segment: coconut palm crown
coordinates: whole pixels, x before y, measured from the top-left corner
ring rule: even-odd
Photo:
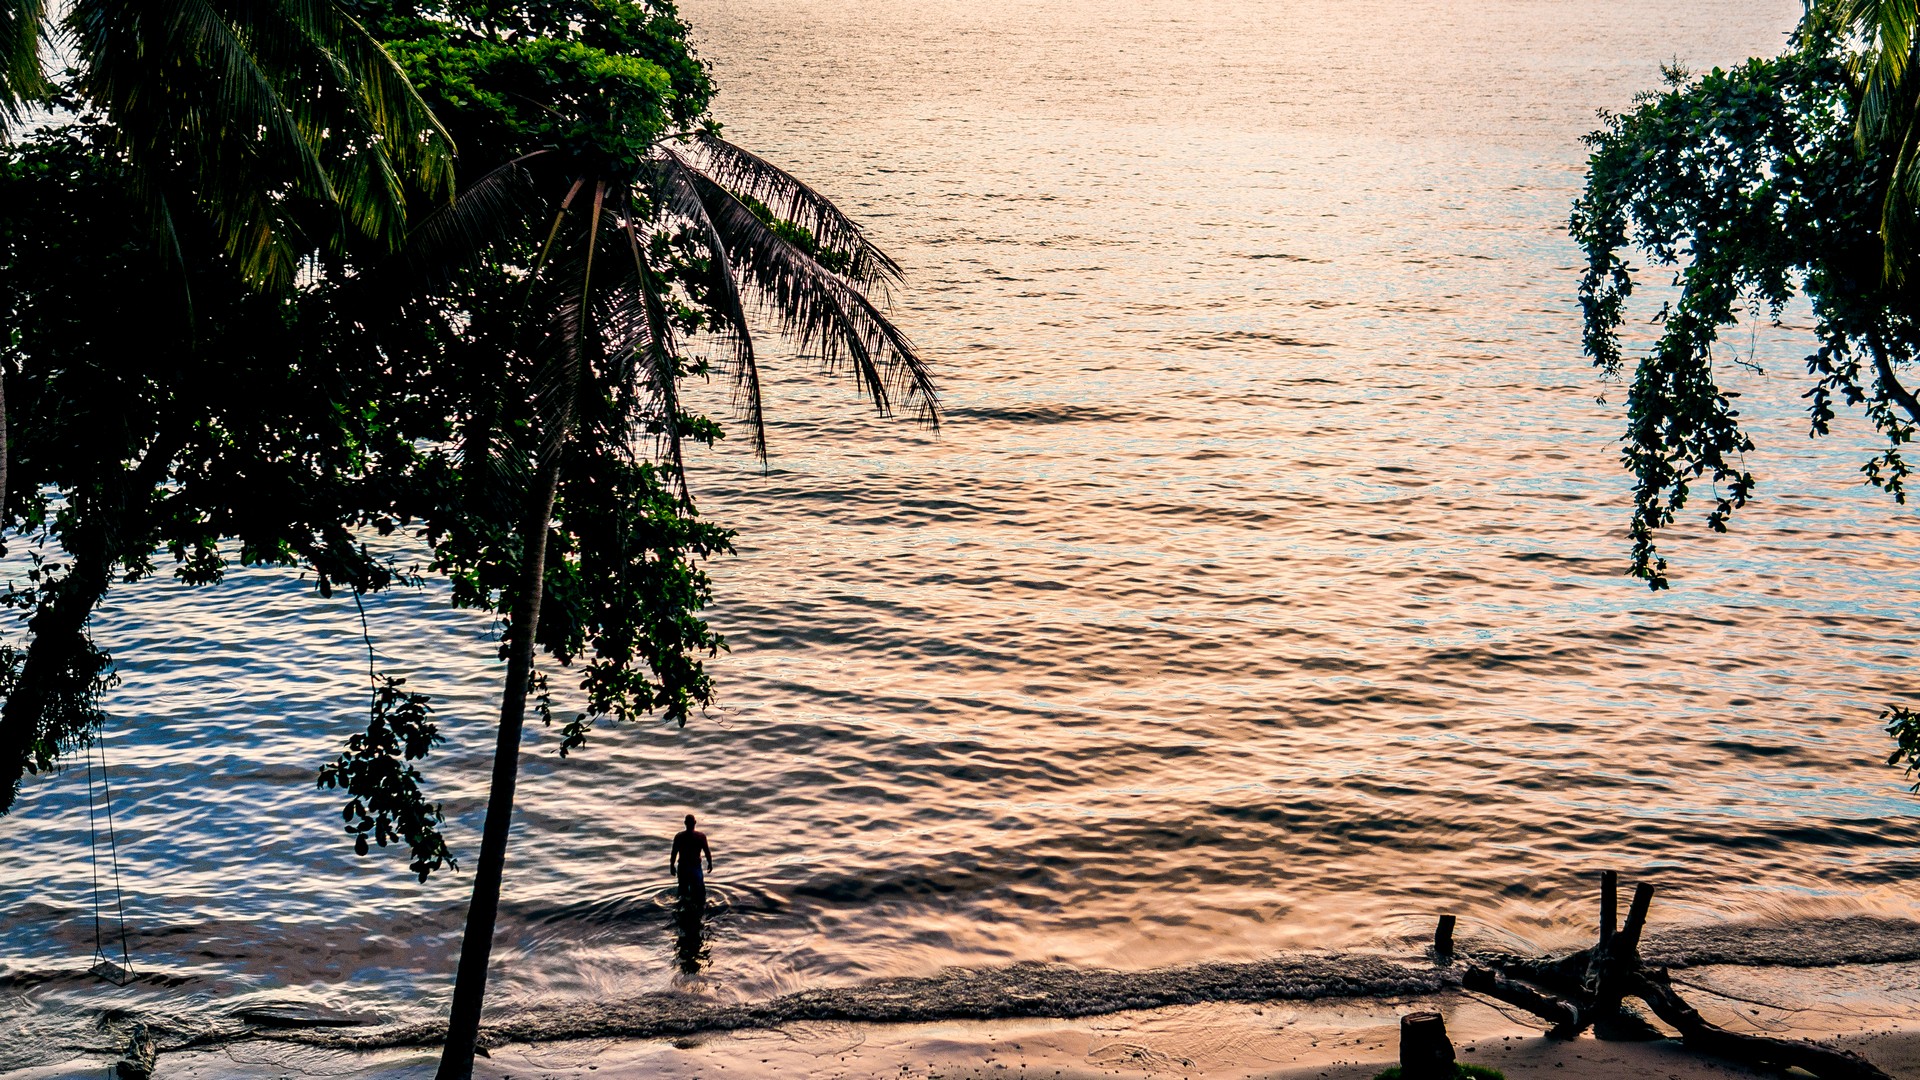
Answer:
[[[292,284],[302,261],[319,249],[337,258],[367,239],[390,251],[406,237],[409,196],[451,196],[454,148],[451,139],[379,42],[335,0],[74,0],[54,19],[46,0],[0,0],[0,138],[38,106],[58,112],[95,112],[112,125],[137,195],[146,203],[161,246],[173,245],[173,222],[182,213],[203,213],[217,226],[227,254],[256,287],[277,288]],[[71,60],[72,70],[55,79],[46,72],[47,45]]]
[[[518,224],[532,207],[546,207],[525,294],[545,310],[535,338],[551,360],[540,388],[545,425],[554,435],[595,418],[582,412],[579,389],[596,378],[622,385],[618,400],[641,407],[624,414],[657,436],[664,459],[679,470],[683,434],[697,419],[685,415],[677,399],[677,380],[710,359],[686,355],[689,332],[719,350],[715,359],[732,377],[754,452],[764,460],[767,450],[764,401],[753,333],[754,316],[767,316],[776,328],[830,369],[850,372],[859,390],[883,416],[903,407],[928,426],[938,425],[938,398],[926,362],[882,308],[889,288],[902,280],[899,266],[826,196],[757,155],[705,130],[654,140],[637,160],[614,168],[582,169],[583,157],[554,148],[532,152],[483,177],[416,231],[415,255],[430,257]]]

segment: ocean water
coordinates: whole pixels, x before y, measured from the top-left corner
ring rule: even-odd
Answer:
[[[529,740],[490,998],[493,1018],[681,994],[693,1015],[798,992],[1031,961],[1053,973],[1242,964],[1319,951],[1367,970],[1413,956],[1440,911],[1502,947],[1556,947],[1588,936],[1598,869],[1659,883],[1655,928],[1706,949],[1722,924],[1786,925],[1796,964],[1836,961],[1910,916],[1920,821],[1875,720],[1910,685],[1920,544],[1910,511],[1857,484],[1865,424],[1809,442],[1799,396],[1806,313],[1729,334],[1726,368],[1756,429],[1759,500],[1721,537],[1690,521],[1669,539],[1676,588],[1656,595],[1624,576],[1628,487],[1616,460],[1622,398],[1579,355],[1575,251],[1563,227],[1597,109],[1626,107],[1670,60],[1698,69],[1780,49],[1798,3],[1304,0],[884,0],[686,0],[730,136],[808,179],[864,222],[909,273],[893,310],[938,369],[945,421],[938,434],[864,410],[846,379],[768,348],[771,467],[727,446],[695,464],[701,509],[741,531],[740,556],[716,564],[719,710],[687,725],[606,726],[564,762],[550,732]],[[398,854],[356,858],[313,774],[365,714],[366,649],[351,601],[318,599],[298,574],[251,571],[206,590],[159,581],[114,590],[94,629],[121,661],[106,742],[133,987],[93,981],[95,879],[84,769],[33,781],[0,830],[0,1070],[56,1059],[91,1041],[105,1010],[146,1014],[177,1039],[281,1020],[428,1024],[445,1008],[469,881],[464,868],[418,885]],[[449,742],[422,765],[461,856],[476,849],[498,679],[494,627],[429,588],[367,603],[377,666],[431,695]],[[713,837],[716,904],[693,964],[681,964],[666,898],[668,840],[689,811]]]

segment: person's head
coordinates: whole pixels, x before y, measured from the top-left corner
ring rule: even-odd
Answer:
[[[685,818],[685,825],[687,830],[691,831],[695,829],[696,823],[695,815],[689,814]]]

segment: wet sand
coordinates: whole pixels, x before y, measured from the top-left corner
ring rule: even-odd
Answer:
[[[1397,1059],[1397,1017],[1416,1008],[1440,1008],[1464,1060],[1501,1069],[1507,1076],[1583,1080],[1639,1076],[1680,1080],[1777,1075],[1693,1054],[1674,1042],[1549,1041],[1525,1018],[1471,995],[1449,992],[1428,996],[1368,1001],[1180,1006],[1069,1020],[1031,1019],[910,1024],[802,1023],[668,1040],[590,1040],[497,1046],[475,1075],[494,1080],[555,1080],[639,1076],[671,1079],[804,1077],[837,1080],[883,1076],[895,1080],[1127,1080],[1186,1076],[1232,1080],[1368,1080]],[[1831,1000],[1825,988],[1836,983],[1911,984],[1914,965],[1874,965],[1767,977],[1774,1007],[1735,1007],[1729,998],[1695,998],[1717,1021],[1752,1031],[1831,1038],[1863,1054],[1893,1076],[1920,1078],[1920,1011],[1901,1001],[1879,1010]],[[338,1080],[427,1080],[436,1057],[422,1048],[354,1053],[259,1039],[163,1055],[156,1080],[232,1080],[323,1075]],[[95,1056],[15,1075],[21,1080],[75,1080],[100,1076],[109,1059]],[[1754,969],[1715,969],[1710,976],[1732,993]]]

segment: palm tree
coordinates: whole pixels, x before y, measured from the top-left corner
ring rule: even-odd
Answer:
[[[548,536],[567,445],[576,438],[633,440],[642,430],[652,434],[687,498],[681,456],[685,417],[676,390],[686,362],[672,319],[676,295],[656,260],[655,239],[680,236],[704,257],[683,286],[712,315],[757,455],[767,451],[760,381],[744,295],[753,295],[785,334],[832,367],[850,369],[864,395],[884,415],[901,403],[937,427],[938,401],[927,366],[872,296],[900,277],[899,267],[827,198],[767,161],[710,133],[654,142],[642,160],[623,168],[586,166],[555,151],[541,151],[502,167],[468,187],[454,205],[421,225],[415,252],[446,251],[497,234],[518,216],[515,209],[544,188],[556,193],[526,288],[525,348],[540,353],[535,388],[541,438],[524,503],[519,578],[508,630],[508,666],[485,822],[439,1079],[465,1080],[471,1073],[498,905],[545,574]],[[585,409],[588,402],[611,402],[612,408]]]
[[[1829,0],[1826,11],[1866,46],[1857,63],[1861,79],[1856,135],[1863,151],[1872,147],[1885,159],[1887,171],[1880,190],[1882,243],[1885,255],[1884,273],[1889,280],[1899,281],[1914,258],[1916,217],[1920,207],[1920,80],[1912,73],[1920,55],[1920,0]]]

